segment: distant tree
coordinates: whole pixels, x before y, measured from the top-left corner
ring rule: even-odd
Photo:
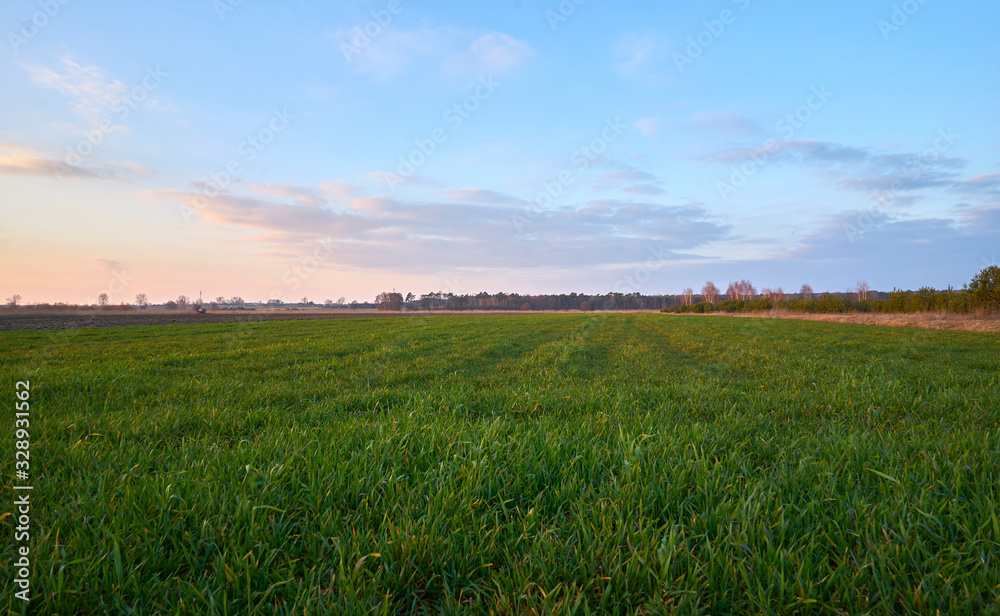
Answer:
[[[522,312],[523,311],[529,311],[531,310],[531,306],[529,302],[524,302],[521,307]]]
[[[359,308],[359,304],[360,303],[355,300],[354,300],[350,302],[350,306],[351,310],[356,310]]]
[[[171,300],[164,305],[168,309],[177,309],[178,307],[177,303],[175,301]]]
[[[755,288],[749,280],[742,280],[738,282],[730,284],[730,291],[726,291],[728,296],[734,289],[736,297],[730,297],[730,299],[752,299],[756,296],[757,292]]]
[[[238,296],[233,296],[225,303],[235,306],[240,307],[245,304],[244,299]]]
[[[223,296],[219,296],[215,298],[215,304],[220,305],[225,305],[226,301],[224,297]]]
[[[689,288],[685,288],[682,292],[681,299],[682,305],[687,306],[693,305],[693,289]]]
[[[309,302],[308,298],[304,296],[300,301],[301,304],[304,305],[309,305],[310,302]]]
[[[103,308],[107,306],[109,302],[109,296],[106,292],[102,292],[98,297],[98,305]]]
[[[735,300],[740,299],[739,283],[735,282],[730,282],[727,288],[726,294],[727,300]]]
[[[140,307],[145,308],[149,306],[149,302],[147,294],[143,293],[140,293],[135,296],[135,305]]]
[[[379,309],[385,311],[397,311],[402,310],[404,303],[404,298],[399,292],[383,292],[376,297],[375,302]]]
[[[182,309],[188,305],[189,301],[188,297],[184,295],[179,295],[176,301],[177,306]]]
[[[324,306],[328,307],[328,308],[333,306],[334,304],[333,300],[331,299],[326,299],[324,302]]]
[[[975,275],[967,287],[971,302],[973,306],[990,310],[1000,310],[1000,266],[993,265],[985,268]]]
[[[346,303],[346,298],[344,297],[340,297],[336,302],[336,304],[341,305],[345,305]]]
[[[857,301],[863,301],[868,298],[869,288],[868,281],[862,280],[857,282],[855,290],[857,295]]]
[[[709,281],[703,287],[701,292],[705,301],[711,304],[715,304],[719,298],[720,292],[718,288],[713,282]]]
[[[813,291],[812,287],[808,284],[803,284],[800,290],[800,294],[804,300],[809,300],[813,299]]]
[[[591,305],[589,301],[585,300],[580,303],[580,309],[584,311],[590,311],[591,309]]]
[[[8,306],[13,307],[17,307],[23,297],[18,294],[13,294],[7,301]]]

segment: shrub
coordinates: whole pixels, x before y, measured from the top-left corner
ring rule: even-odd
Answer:
[[[968,291],[970,304],[975,307],[994,311],[1000,309],[1000,266],[994,265],[985,268],[976,275],[968,285]]]

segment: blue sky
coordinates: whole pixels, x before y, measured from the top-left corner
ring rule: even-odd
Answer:
[[[748,278],[759,286],[844,291],[863,278],[875,289],[960,286],[1000,254],[1000,134],[996,111],[1000,93],[1000,41],[995,34],[1000,6],[992,2],[846,2],[822,4],[745,0],[684,4],[512,0],[475,3],[390,1],[265,3],[258,0],[178,1],[164,6],[119,2],[13,1],[0,7],[0,82],[0,254],[4,294],[19,293],[28,301],[91,301],[102,291],[123,302],[144,291],[155,301],[186,295],[368,300],[380,291],[605,292],[679,293],[681,288]]]

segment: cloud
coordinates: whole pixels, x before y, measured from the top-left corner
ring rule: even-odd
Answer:
[[[632,34],[623,37],[617,41],[613,47],[613,52],[618,59],[615,69],[622,75],[628,77],[639,77],[647,75],[652,65],[656,64],[665,57],[665,48],[657,36],[653,34],[636,35]]]
[[[653,184],[647,183],[641,183],[624,187],[620,189],[627,193],[640,195],[653,196],[667,194],[667,191]]]
[[[795,249],[778,255],[778,260],[819,263],[850,263],[859,278],[874,272],[893,271],[899,263],[907,263],[907,270],[915,273],[914,279],[924,284],[934,280],[955,280],[955,270],[973,273],[984,256],[995,253],[996,237],[1000,237],[1000,207],[962,208],[950,216],[911,218],[884,211],[844,211],[830,217],[820,229],[802,238],[801,245]],[[901,280],[892,283],[904,285],[909,281]]]
[[[994,195],[992,196],[1000,195],[1000,173],[990,173],[977,176],[964,181],[956,182],[954,186],[957,190],[968,193],[975,194]]]
[[[451,56],[445,63],[445,69],[448,74],[455,75],[484,76],[503,74],[516,68],[531,58],[534,54],[529,44],[515,39],[505,34],[493,32],[478,37],[470,44],[467,50]]]
[[[342,180],[336,180],[329,182],[323,183],[319,185],[319,192],[329,195],[338,200],[343,200],[358,196],[364,192],[364,188],[359,185],[351,184]]]
[[[644,135],[654,137],[659,133],[659,121],[654,118],[644,118],[636,121],[633,125]]]
[[[327,201],[319,195],[318,191],[294,186],[268,183],[250,184],[250,189],[254,192],[261,195],[270,195],[305,204],[319,206]]]
[[[203,202],[204,196],[192,191],[144,191],[146,196],[186,202],[208,225],[248,231],[252,238],[274,249],[293,252],[327,237],[333,253],[330,266],[432,272],[459,267],[469,269],[563,267],[607,267],[632,261],[638,251],[656,247],[670,253],[690,250],[728,235],[729,228],[715,222],[701,204],[664,205],[640,201],[612,200],[593,201],[538,213],[526,233],[519,234],[514,222],[526,209],[525,201],[486,189],[466,188],[445,190],[448,201],[418,201],[389,196],[352,198],[341,205],[318,204],[297,196],[308,192],[256,188],[253,194],[224,193]]]
[[[444,192],[448,199],[452,201],[496,205],[528,205],[527,201],[506,195],[495,191],[482,189],[470,188],[464,188],[460,189],[446,189]]]
[[[109,109],[118,100],[127,95],[127,87],[121,81],[107,78],[97,66],[84,66],[67,57],[62,57],[59,62],[59,67],[53,69],[37,66],[25,65],[33,82],[58,91],[71,99],[70,108],[78,115],[93,124],[107,117]],[[123,126],[115,124],[109,132],[116,130],[128,130]]]
[[[0,142],[0,176],[46,176],[56,178],[83,179],[94,179],[118,181],[130,181],[155,175],[155,171],[131,161],[105,162],[81,158],[70,165],[66,160],[60,160],[31,148],[15,144]]]
[[[600,179],[611,182],[644,182],[655,181],[659,178],[650,173],[636,169],[627,169],[605,173],[600,175]]]
[[[601,190],[619,190],[629,194],[651,196],[667,194],[659,185],[663,182],[656,175],[626,164],[602,157],[598,162],[598,166],[608,167],[614,170],[598,174],[596,189]]]
[[[371,75],[381,81],[389,80],[407,71],[414,62],[430,63],[448,77],[474,77],[503,74],[517,68],[533,56],[534,52],[528,43],[499,32],[475,33],[451,27],[421,27],[409,30],[386,26],[365,45],[358,45],[356,30],[340,30],[331,35],[338,43],[347,64],[359,73]]]
[[[968,163],[965,159],[940,155],[930,157],[910,152],[891,153],[881,152],[873,148],[862,148],[815,140],[772,140],[769,146],[725,148],[694,158],[699,161],[739,164],[754,160],[766,160],[768,165],[774,162],[796,163],[812,167],[841,188],[862,192],[879,191],[899,192],[930,188],[945,188],[955,186],[958,181],[959,171]]]
[[[681,127],[688,129],[713,131],[738,135],[763,135],[765,131],[757,122],[739,114],[721,110],[710,110],[695,113],[687,117],[680,122]]]
[[[868,159],[871,155],[868,150],[846,146],[830,142],[810,140],[773,140],[770,153],[763,147],[733,147],[725,148],[694,158],[701,161],[730,163],[747,161],[764,153],[769,160],[789,160],[812,164],[861,161]]]

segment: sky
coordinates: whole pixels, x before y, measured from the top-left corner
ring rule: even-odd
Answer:
[[[794,293],[805,282],[818,291],[846,291],[863,279],[874,289],[962,286],[1000,254],[1000,36],[1000,5],[992,1],[844,1],[835,3],[747,0],[612,3],[598,0],[368,1],[177,0],[167,3],[83,0],[6,0],[0,14],[0,295],[20,294],[26,302],[94,302],[101,292],[119,304],[145,292],[154,303],[178,297],[371,301],[378,292],[669,293],[742,279]]]

